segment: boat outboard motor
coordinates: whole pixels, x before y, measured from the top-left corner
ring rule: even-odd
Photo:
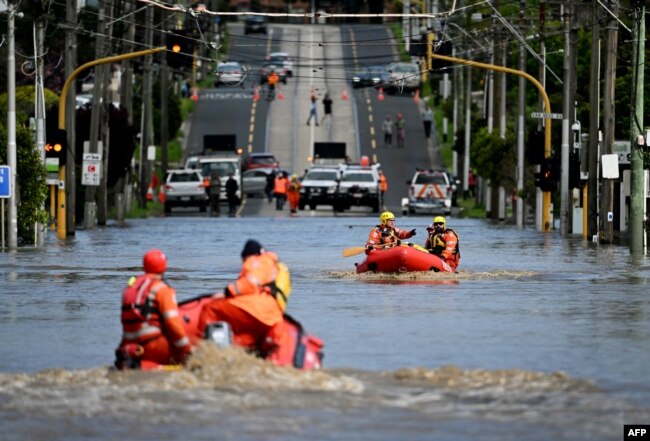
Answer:
[[[204,337],[205,339],[214,343],[220,347],[224,347],[231,346],[233,342],[233,334],[231,326],[228,322],[220,321],[207,324],[205,331]]]

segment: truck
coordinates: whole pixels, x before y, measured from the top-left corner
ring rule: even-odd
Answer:
[[[242,153],[243,149],[237,147],[235,134],[205,134],[203,140],[203,149],[201,155],[189,158],[186,167],[200,169],[203,176],[210,179],[219,178],[220,182],[220,201],[226,201],[226,183],[231,173],[238,184],[237,196],[241,202],[244,193],[243,189],[242,172]]]

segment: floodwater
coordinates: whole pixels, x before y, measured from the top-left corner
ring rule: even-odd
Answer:
[[[587,243],[578,238],[562,239],[557,232],[545,234],[480,220],[448,219],[461,238],[462,259],[458,275],[406,274],[395,276],[356,276],[353,266],[362,256],[342,258],[343,248],[363,245],[375,218],[310,217],[303,212],[299,218],[239,218],[177,217],[135,220],[90,231],[77,231],[75,238],[60,244],[52,233],[44,249],[22,249],[15,253],[0,253],[0,440],[374,440],[621,440],[624,424],[650,424],[650,259],[629,257],[628,248]],[[324,370],[311,373],[276,367],[231,348],[202,347],[184,370],[169,372],[116,372],[110,368],[121,331],[119,315],[121,291],[129,277],[139,272],[142,253],[153,246],[164,250],[169,258],[168,280],[177,290],[179,300],[222,289],[239,273],[239,252],[247,238],[255,238],[285,261],[292,272],[293,290],[287,311],[325,343]],[[417,242],[422,243],[428,218],[398,218],[397,226],[418,229]]]

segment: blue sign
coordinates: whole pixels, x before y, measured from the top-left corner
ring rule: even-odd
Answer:
[[[0,166],[0,198],[7,198],[11,197],[11,174],[9,166]]]

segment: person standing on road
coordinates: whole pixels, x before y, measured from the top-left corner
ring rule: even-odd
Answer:
[[[395,125],[396,129],[397,141],[397,148],[405,148],[405,132],[406,122],[402,114],[403,113],[397,113]]]
[[[265,193],[268,199],[268,202],[271,203],[273,199],[274,181],[275,183],[276,173],[272,170],[267,176],[266,178]]]
[[[385,194],[388,188],[388,185],[387,180],[385,176],[381,170],[379,170],[379,187],[381,198],[381,203],[384,204],[385,198]]]
[[[209,193],[208,191],[210,202],[210,213],[214,213],[219,214],[220,210],[219,203],[220,205],[220,194],[221,190],[220,177],[216,171],[211,174],[209,181]]]
[[[422,113],[422,119],[426,138],[429,139],[431,134],[431,129],[433,121],[433,115],[432,111],[430,107],[425,105],[425,109]]]
[[[309,125],[312,118],[313,116],[315,123],[316,126],[319,126],[317,112],[317,98],[315,94],[312,94],[310,100],[311,100],[310,107],[310,111],[308,119],[306,124]]]
[[[321,123],[322,125],[326,119],[328,119],[331,125],[332,121],[332,104],[333,102],[328,92],[327,91],[322,101],[323,104],[324,114]]]
[[[274,187],[274,193],[276,200],[276,210],[279,211],[283,210],[284,203],[286,202],[289,185],[288,176],[286,172],[282,172],[275,178]]]
[[[384,147],[388,148],[392,146],[393,123],[390,115],[387,115],[384,121],[383,120],[382,128],[384,135]]]
[[[416,235],[416,228],[406,232],[394,226],[395,218],[394,213],[387,211],[380,214],[380,224],[375,226],[371,231],[366,244],[366,254],[368,254],[374,250],[399,245],[399,241],[402,239],[407,239]]]
[[[268,90],[267,101],[272,101],[275,97],[275,93],[276,87],[279,81],[279,77],[275,70],[272,70],[268,77],[267,76]]]
[[[229,207],[229,216],[233,217],[236,213],[236,209],[238,202],[237,193],[239,186],[237,182],[234,178],[234,174],[230,173],[228,179],[226,183],[226,194]]]
[[[116,356],[115,365],[118,369],[127,369],[148,368],[147,363],[154,366],[183,363],[192,352],[192,346],[184,327],[178,309],[175,290],[164,281],[163,276],[167,268],[167,257],[160,249],[151,249],[143,255],[143,269],[145,274],[131,278],[123,292],[122,301],[121,321],[123,329],[122,340],[115,352]]]
[[[288,200],[290,208],[291,213],[293,214],[297,213],[298,206],[299,206],[300,195],[300,191],[301,185],[296,174],[292,174],[289,185],[288,194]]]

